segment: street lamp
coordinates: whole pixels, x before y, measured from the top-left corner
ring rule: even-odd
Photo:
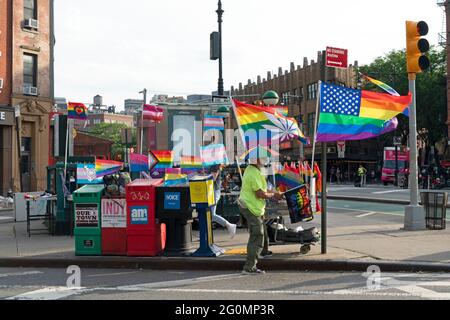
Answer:
[[[278,104],[280,99],[278,94],[274,91],[269,91],[265,93],[262,98],[265,105],[268,106],[274,106]]]
[[[219,0],[218,5],[218,10],[216,11],[218,15],[219,39],[219,72],[218,91],[218,95],[220,96],[224,96],[224,88],[223,71],[223,67],[222,62],[223,64],[222,45],[222,26],[224,9],[223,11],[222,6],[221,0]]]

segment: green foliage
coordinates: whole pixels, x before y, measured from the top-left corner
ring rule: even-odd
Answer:
[[[97,124],[90,128],[89,133],[94,136],[107,139],[113,141],[112,150],[112,157],[115,158],[120,155],[124,160],[124,149],[126,145],[122,143],[122,130],[128,128],[126,124],[111,123],[113,124],[107,123],[101,123]],[[137,131],[133,130],[133,138],[128,145],[128,147],[136,145],[136,132]]]
[[[427,147],[433,146],[447,136],[447,127],[446,123],[447,117],[446,63],[446,54],[444,49],[432,48],[429,54],[431,65],[431,69],[417,76],[416,86],[417,96],[417,124],[418,132],[422,140],[426,143]],[[369,65],[360,68],[360,72],[364,74],[377,79],[389,85],[402,95],[408,95],[408,77],[406,69],[406,50],[394,50],[386,55],[378,58]],[[400,123],[397,132],[380,138],[385,140],[388,145],[392,145],[392,138],[395,134],[403,136],[405,145],[409,134],[408,118],[400,115],[399,120]],[[381,91],[378,87],[370,83],[366,83],[363,88],[367,90],[376,91]]]

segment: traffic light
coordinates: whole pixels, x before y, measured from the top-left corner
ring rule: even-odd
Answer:
[[[426,39],[422,37],[428,34],[429,29],[427,23],[423,21],[418,22],[408,21],[406,22],[407,44],[407,67],[408,73],[413,74],[420,73],[424,71],[430,67],[430,62],[428,58],[425,54],[429,51],[430,47],[429,43]]]

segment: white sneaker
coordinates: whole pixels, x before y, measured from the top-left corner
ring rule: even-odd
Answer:
[[[232,239],[235,237],[237,229],[237,225],[235,224],[231,224],[228,226],[228,230],[231,238]]]

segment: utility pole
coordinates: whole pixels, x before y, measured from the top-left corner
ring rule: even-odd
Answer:
[[[321,167],[322,175],[322,201],[321,206],[322,204],[321,221],[321,239],[322,237],[321,246],[321,254],[327,254],[327,153],[328,149],[327,147],[327,143],[322,143],[322,154],[321,158],[322,162],[322,169]],[[327,80],[326,51],[322,51],[321,64],[321,80],[325,83]],[[320,100],[320,95],[316,98]],[[320,87],[319,90],[320,93]],[[320,109],[320,103],[319,106]],[[318,121],[318,119],[315,120]]]
[[[140,153],[143,154],[144,154],[143,149],[144,123],[144,107],[147,103],[147,89],[145,89],[142,91],[138,93],[143,94],[144,99],[143,102],[141,113],[141,126],[140,143]]]
[[[219,0],[218,5],[218,10],[216,11],[218,15],[218,19],[219,45],[219,70],[218,91],[218,96],[224,96],[224,90],[223,69],[223,64],[222,43],[222,26],[224,9],[223,11],[222,6],[221,0]]]

